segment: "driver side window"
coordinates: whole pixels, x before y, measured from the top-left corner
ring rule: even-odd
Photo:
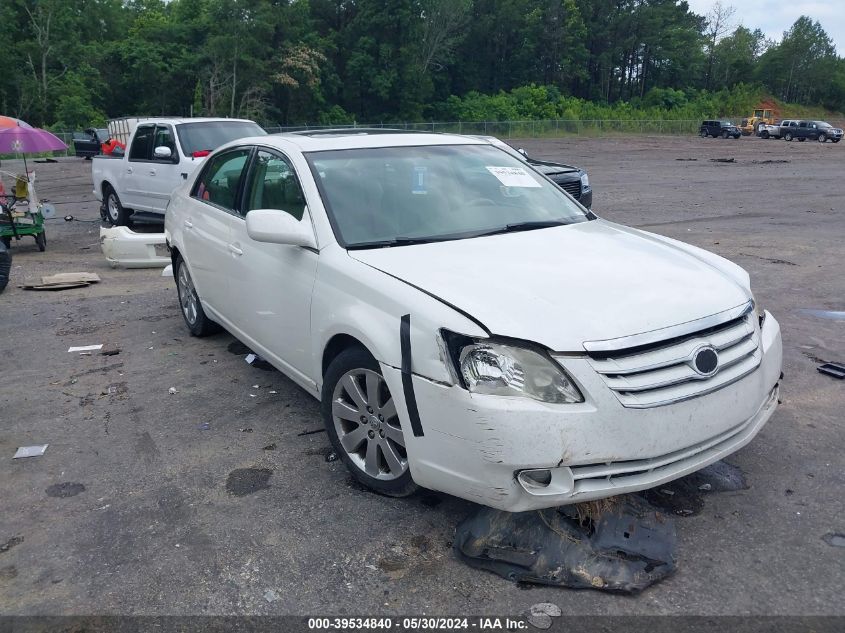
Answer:
[[[254,160],[249,183],[246,190],[246,199],[244,207],[244,215],[254,209],[274,209],[284,211],[300,221],[303,217],[305,205],[305,198],[294,169],[287,160],[279,155],[259,149]]]

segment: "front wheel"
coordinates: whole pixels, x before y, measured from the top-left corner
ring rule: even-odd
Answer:
[[[723,139],[727,139],[729,137],[729,133],[727,131],[723,131],[721,135]]]
[[[42,230],[43,231],[35,236],[35,242],[37,247],[40,252],[44,252],[46,249],[47,241],[46,236],[46,232]]]
[[[826,142],[827,138],[825,134],[824,133],[820,133],[817,139],[819,143],[823,143]]]
[[[793,135],[790,133],[786,133],[783,135],[783,139],[786,141],[792,141],[793,139]]]
[[[203,337],[219,331],[220,327],[206,316],[196,290],[191,276],[182,258],[178,257],[175,263],[174,275],[176,282],[179,302],[183,318],[192,336]]]
[[[117,194],[111,186],[106,186],[106,193],[105,207],[106,211],[106,218],[112,226],[129,226],[130,212],[123,207]]]
[[[761,138],[766,139],[768,139],[770,136],[769,132],[765,130],[764,129],[761,133]]]
[[[321,410],[328,435],[334,449],[338,453],[353,476],[361,483],[374,491],[388,496],[403,497],[414,493],[419,488],[413,481],[410,472],[404,434],[394,400],[380,370],[379,364],[368,351],[361,347],[352,347],[339,354],[331,363],[326,373],[322,390]]]

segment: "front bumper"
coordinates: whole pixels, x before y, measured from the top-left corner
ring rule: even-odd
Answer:
[[[449,386],[414,375],[413,382],[424,435],[416,438],[405,432],[411,474],[417,484],[499,509],[516,512],[564,505],[647,489],[688,474],[737,451],[757,434],[776,409],[782,361],[780,327],[768,313],[761,334],[762,359],[756,370],[741,379],[711,393],[680,402],[646,409],[625,408],[583,356],[566,357],[564,365],[584,393],[586,402],[570,405],[552,405],[524,398],[512,398],[472,394],[457,386]],[[383,364],[382,369],[400,411],[405,411],[400,370]],[[549,483],[537,484],[524,471],[541,470]]]

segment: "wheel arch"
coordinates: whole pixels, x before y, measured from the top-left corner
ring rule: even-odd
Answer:
[[[359,338],[347,333],[336,333],[326,343],[322,353],[320,378],[324,378],[328,368],[335,358],[348,349],[355,347],[362,348],[375,358],[373,353]]]

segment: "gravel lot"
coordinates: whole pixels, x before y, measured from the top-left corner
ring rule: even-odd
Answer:
[[[845,384],[815,372],[820,361],[845,361],[845,322],[805,314],[802,309],[845,310],[845,275],[841,274],[845,227],[845,144],[660,137],[530,140],[519,143],[533,155],[587,167],[595,190],[594,210],[603,217],[689,242],[731,259],[751,271],[756,297],[781,321],[785,352],[782,405],[755,441],[728,460],[746,473],[748,490],[705,494],[700,513],[678,519],[678,572],[635,598],[538,586],[528,591],[458,562],[449,549],[455,525],[475,508],[468,502],[431,492],[401,501],[372,495],[354,484],[340,462],[327,462],[328,444],[315,401],[279,373],[246,365],[244,347],[226,333],[202,340],[189,337],[178,312],[174,283],[154,270],[109,269],[98,248],[98,208],[90,192],[90,162],[71,158],[36,166],[40,195],[83,222],[49,221],[47,252],[38,253],[31,237],[13,246],[13,278],[0,300],[4,357],[0,438],[0,614],[517,614],[537,602],[554,602],[569,614],[844,614],[845,549],[827,544],[825,534],[845,532],[842,411],[845,407]],[[17,284],[66,270],[98,272],[102,284],[56,293],[23,291]],[[68,354],[68,346],[100,343],[121,351],[113,356]],[[50,443],[44,457],[12,461],[17,446]]]

